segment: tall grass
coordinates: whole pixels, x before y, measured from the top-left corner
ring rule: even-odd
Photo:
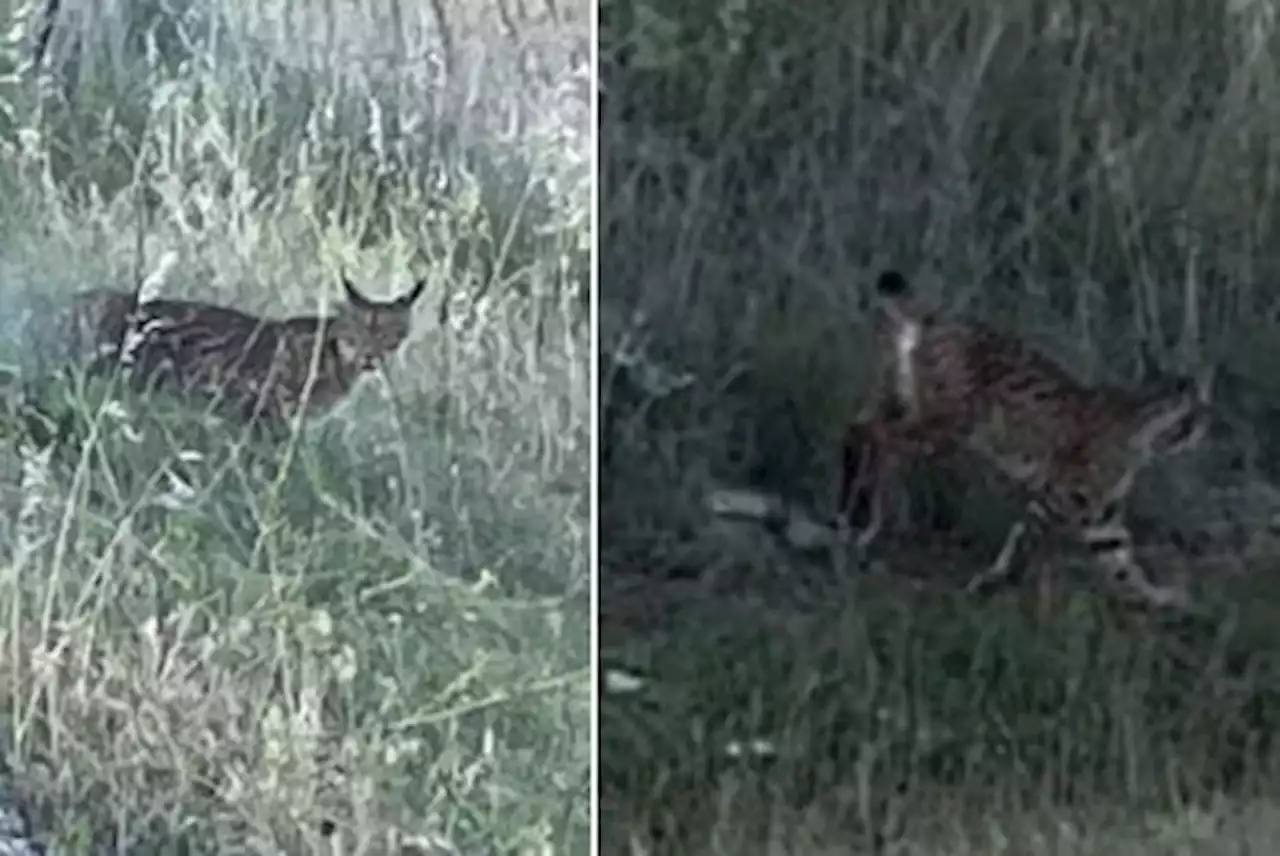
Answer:
[[[605,419],[602,517],[602,629],[607,664],[643,675],[640,688],[606,697],[601,726],[605,837],[615,852],[1048,852],[1215,852],[1188,832],[1197,816],[1229,838],[1222,848],[1274,841],[1275,767],[1271,749],[1251,743],[1272,731],[1274,597],[1262,582],[1274,564],[1275,380],[1277,157],[1271,96],[1279,54],[1273,4],[1201,0],[1180,6],[1083,2],[719,4],[695,8],[662,0],[611,0],[602,6],[601,305]],[[1142,382],[1144,346],[1170,371],[1217,361],[1225,376],[1222,421],[1206,454],[1150,478],[1134,509],[1144,534],[1202,546],[1206,556],[1179,559],[1224,623],[1198,632],[1115,615],[1100,599],[1069,596],[1040,624],[1018,607],[1026,593],[979,604],[952,595],[972,567],[991,559],[1016,507],[967,466],[924,468],[905,485],[912,502],[879,557],[889,576],[863,580],[781,550],[767,535],[713,525],[702,505],[708,491],[725,484],[761,487],[819,511],[831,511],[840,434],[867,397],[871,376],[866,296],[884,266],[902,268],[939,311],[974,316],[1033,341],[1087,381]],[[942,551],[940,527],[963,544]],[[1232,537],[1203,543],[1205,530]]]
[[[61,2],[0,5],[9,32],[0,102],[0,312],[7,377],[0,522],[0,792],[52,852],[326,852],[511,853],[585,852],[589,840],[588,489],[588,9],[579,3],[438,2]],[[66,368],[67,342],[51,341],[50,314],[75,290],[103,286],[214,301],[273,316],[314,311],[338,297],[342,269],[374,296],[395,294],[420,275],[430,283],[409,342],[336,413],[280,446],[244,438],[236,427],[167,397],[141,398]],[[33,63],[48,7],[58,15],[39,63]],[[65,429],[52,447],[35,414],[45,414]]]

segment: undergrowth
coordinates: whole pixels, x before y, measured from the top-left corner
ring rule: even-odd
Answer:
[[[0,119],[0,310],[5,374],[0,522],[0,794],[11,794],[33,837],[57,853],[184,852],[586,853],[589,840],[589,435],[587,11],[581,4],[422,4],[391,3],[0,3],[9,36]],[[94,286],[205,300],[271,316],[314,313],[339,296],[342,271],[381,298],[424,276],[429,284],[408,343],[333,414],[281,443],[266,442],[173,397],[134,395],[109,378],[86,379],[51,335],[48,318],[71,293]],[[42,53],[43,14],[59,14]]]
[[[601,374],[602,417],[601,594],[606,661],[642,682],[605,698],[601,724],[605,852],[1213,852],[1190,829],[1204,819],[1223,848],[1275,845],[1275,758],[1255,743],[1274,730],[1273,595],[1262,585],[1275,555],[1219,546],[1215,560],[1242,575],[1203,571],[1194,582],[1215,602],[1216,620],[1193,630],[1114,614],[1103,593],[1074,596],[1031,619],[1026,590],[986,604],[954,595],[970,564],[989,562],[1018,506],[966,465],[918,467],[900,492],[910,498],[879,558],[889,574],[866,579],[723,535],[704,509],[707,492],[726,485],[773,492],[821,515],[832,511],[841,434],[870,394],[869,289],[882,268],[903,269],[933,309],[981,319],[1050,353],[1086,382],[1144,384],[1144,349],[1168,372],[1216,362],[1224,380],[1213,439],[1203,454],[1151,476],[1134,512],[1158,531],[1220,523],[1219,514],[1269,525],[1275,508],[1256,505],[1276,472],[1274,355],[1276,306],[1274,113],[1266,108],[1279,53],[1270,3],[1110,4],[1084,2],[721,4],[696,9],[659,0],[613,0],[602,5]],[[921,558],[942,531],[969,547],[944,559]],[[1248,806],[1248,823],[1223,820]]]

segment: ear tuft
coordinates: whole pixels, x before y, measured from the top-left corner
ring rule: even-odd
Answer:
[[[405,308],[411,306],[421,297],[425,290],[428,280],[424,277],[414,283],[409,292],[401,296],[396,302],[400,307]]]
[[[376,308],[376,304],[360,292],[344,271],[341,277],[342,283],[346,298],[351,305],[360,309],[369,309]]]
[[[901,273],[895,270],[886,270],[879,275],[876,284],[876,292],[885,297],[900,297],[905,296],[909,289],[908,281]]]

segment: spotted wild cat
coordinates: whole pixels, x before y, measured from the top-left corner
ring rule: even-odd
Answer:
[[[1139,472],[1155,458],[1195,446],[1204,435],[1213,375],[1209,370],[1193,380],[1181,379],[1166,388],[1138,394],[1110,386],[1085,386],[1050,358],[1017,339],[974,322],[939,319],[916,308],[905,278],[889,270],[877,282],[879,352],[885,366],[877,399],[846,437],[840,504],[845,511],[859,494],[867,496],[871,520],[858,540],[866,547],[881,529],[885,480],[909,457],[964,449],[1027,493],[1027,514],[1011,528],[995,561],[968,583],[973,592],[1010,577],[1032,529],[1059,528],[1084,543],[1103,574],[1154,604],[1181,603],[1181,593],[1155,584],[1134,558],[1132,536],[1124,520],[1124,503]]]
[[[427,284],[421,280],[402,296],[386,302],[369,299],[344,277],[345,303],[332,315],[267,319],[225,306],[196,301],[159,298],[138,303],[134,293],[99,289],[75,296],[55,334],[76,339],[79,353],[89,353],[91,371],[122,369],[136,387],[161,389],[197,398],[245,419],[279,424],[304,411],[315,414],[330,410],[348,394],[361,376],[373,370],[402,344],[410,332],[412,311]]]

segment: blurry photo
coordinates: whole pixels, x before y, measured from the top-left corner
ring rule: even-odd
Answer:
[[[1279,395],[1269,380],[1276,333],[1274,148],[1265,103],[1277,44],[1269,5],[1054,3],[679,4],[629,0],[600,5],[599,363],[600,837],[602,853],[708,854],[1161,852],[1269,848],[1278,840],[1274,648],[1277,448],[1270,430]]]
[[[591,630],[593,4],[560,0],[297,0],[293,2],[16,0],[0,4],[0,222],[0,853],[187,853],[588,854],[591,846]]]

